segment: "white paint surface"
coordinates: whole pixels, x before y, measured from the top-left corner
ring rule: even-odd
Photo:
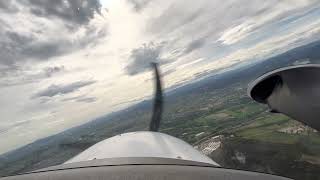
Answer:
[[[166,134],[161,133],[157,132],[142,131],[138,132],[134,132],[122,134],[115,136],[100,142],[92,146],[83,152],[71,159],[64,163],[69,163],[85,161],[96,159],[114,158],[121,157],[155,157],[168,158],[188,160],[207,163],[212,164],[219,166],[219,165],[208,157],[202,154],[190,145],[183,141],[179,139]]]

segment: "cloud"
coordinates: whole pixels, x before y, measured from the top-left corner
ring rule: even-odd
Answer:
[[[186,53],[186,54],[191,52],[202,47],[205,44],[206,40],[205,38],[200,38],[198,39],[193,41],[189,44],[188,45],[185,50],[184,53]]]
[[[147,31],[148,31],[154,34],[161,33],[170,33],[178,29],[180,29],[189,24],[191,24],[196,20],[203,15],[204,9],[201,7],[196,7],[196,8],[188,6],[184,6],[181,2],[176,2],[174,3],[173,3],[158,16],[154,18],[150,19],[149,23],[147,25]]]
[[[153,62],[162,63],[160,64],[168,63],[168,61],[161,58],[161,46],[157,46],[152,43],[148,43],[150,44],[143,44],[143,46],[132,50],[131,52],[129,65],[127,65],[126,70],[129,75],[134,75],[147,71],[151,68],[151,63]]]
[[[30,123],[30,121],[28,120],[22,120],[24,121],[19,121],[13,124],[6,127],[0,127],[0,135],[5,133],[15,128],[19,128],[24,126]]]
[[[95,97],[86,97],[86,95],[82,95],[78,96],[72,97],[62,99],[62,101],[74,101],[78,102],[91,103],[97,101],[97,98]]]
[[[138,12],[139,12],[149,4],[151,0],[127,0],[128,2],[132,4],[135,11]]]
[[[76,91],[81,88],[92,84],[96,82],[97,81],[78,81],[70,84],[60,85],[56,85],[54,84],[45,89],[40,91],[35,94],[34,94],[32,98],[43,97],[53,97],[57,95],[61,95],[71,93],[75,91]]]
[[[52,66],[46,67],[42,69],[35,69],[15,67],[15,66],[11,67],[1,68],[0,71],[0,88],[3,87],[15,86],[20,85],[24,85],[32,83],[38,83],[42,80],[53,77],[57,75],[61,75],[66,72],[65,66],[61,65],[62,66]]]
[[[248,16],[244,21],[240,21],[224,30],[218,40],[222,43],[226,45],[231,45],[245,41],[253,39],[253,45],[259,40],[270,37],[282,31],[294,30],[296,25],[300,26],[302,24],[300,20],[304,19],[304,23],[307,23],[309,18],[314,19],[315,12],[320,10],[316,2],[318,1],[308,0],[305,1],[293,1],[293,4],[289,4],[284,1],[279,2],[277,6],[272,7],[272,3],[267,3],[263,11],[259,11],[251,16]],[[281,8],[281,7],[285,7],[285,11]]]
[[[107,35],[107,23],[99,24],[94,20],[95,14],[101,14],[100,10],[101,6],[98,0],[27,0],[23,1],[0,1],[0,8],[1,12],[0,21],[0,68],[3,69],[3,65],[10,69],[14,70],[14,66],[23,66],[26,62],[35,61],[47,61],[54,57],[58,57],[64,55],[83,49],[89,46],[94,46]]]
[[[89,20],[93,18],[95,13],[97,13],[101,15],[101,5],[99,1],[97,0],[27,0],[26,3],[30,8],[30,12],[35,15],[38,16],[47,18],[51,18],[53,17],[61,19],[61,20],[77,24],[86,24],[90,21]]]
[[[17,1],[7,0],[0,2],[0,9],[4,10],[8,13],[15,13],[19,11],[23,11],[27,10],[30,13],[34,15],[42,18],[46,18],[52,20],[53,17],[62,21],[70,23],[71,27],[75,25],[86,25],[92,19],[93,19],[95,14],[102,15],[101,10],[101,5],[99,0],[33,0]]]
[[[56,39],[52,39],[49,36],[48,39],[44,40],[38,38],[32,34],[25,35],[17,32],[9,32],[11,31],[3,32],[2,33],[0,29],[0,38],[2,38],[0,41],[0,54],[1,58],[0,61],[0,65],[12,66],[17,63],[22,63],[28,60],[37,61],[45,61],[51,59],[49,58],[60,56],[86,47],[90,45],[94,45],[98,41],[106,35],[105,29],[101,29],[87,28],[80,39],[73,39],[68,37]]]
[[[0,1],[0,10],[8,12],[16,12],[16,10],[17,10],[15,6],[13,5],[12,0],[7,0],[3,1]]]
[[[0,1],[0,8],[3,9],[8,9],[11,4],[11,1],[9,0],[5,1]]]
[[[177,71],[177,69],[173,68],[174,69],[170,69],[165,71],[160,74],[163,76],[168,76],[168,75],[173,73]]]
[[[55,66],[51,67],[44,68],[44,70],[43,70],[45,75],[48,77],[50,77],[55,74],[65,71],[65,67],[63,66]]]
[[[252,22],[245,22],[245,23],[238,25],[229,29],[225,31],[219,39],[218,41],[220,41],[224,44],[229,45],[233,44],[241,40],[250,34],[250,33],[253,29],[253,27],[258,23]]]
[[[65,41],[53,41],[48,42],[40,42],[28,43],[26,47],[19,47],[23,50],[20,52],[21,58],[31,58],[39,60],[46,60],[50,58],[51,57],[53,57],[65,54],[66,53],[72,49],[72,45],[71,42]]]
[[[75,101],[79,102],[90,103],[97,101],[97,98],[95,97],[82,97],[84,98],[80,98]]]
[[[1,58],[0,60],[0,64],[7,64],[5,65],[13,64],[14,61],[19,58],[18,57],[20,53],[19,53],[28,43],[33,41],[34,40],[33,37],[29,36],[30,37],[13,32],[2,32],[1,28],[0,31],[0,35],[1,39],[0,48],[0,54]]]

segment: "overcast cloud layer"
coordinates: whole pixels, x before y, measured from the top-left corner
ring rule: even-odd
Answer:
[[[150,62],[159,62],[167,88],[185,82],[191,82],[200,72],[214,72],[242,62],[248,63],[258,61],[293,48],[320,39],[320,0],[271,0],[267,1],[255,0],[224,0],[181,0],[173,1],[151,0],[9,0],[0,2],[0,107],[1,120],[0,125],[0,153],[22,146],[35,140],[57,133],[74,126],[82,124],[95,118],[123,108],[152,94]]]

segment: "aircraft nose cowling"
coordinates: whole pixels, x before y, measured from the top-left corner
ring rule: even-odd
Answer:
[[[66,162],[65,163],[70,163],[86,161],[97,159],[115,158],[124,157],[153,157],[166,158],[187,160],[206,163],[215,165],[216,166],[220,166],[208,157],[202,154],[190,145],[183,141],[179,139],[169,135],[157,132],[143,131],[138,132],[134,132],[122,134],[109,138],[94,145],[89,148]]]
[[[249,96],[258,102],[268,104],[268,105],[272,112],[277,112],[282,113],[311,127],[319,131],[320,129],[320,119],[319,121],[320,113],[320,65],[313,64],[292,66],[275,70],[260,77],[249,85],[248,92]]]

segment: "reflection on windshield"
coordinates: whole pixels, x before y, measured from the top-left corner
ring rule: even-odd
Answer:
[[[164,106],[160,131],[182,139],[224,167],[269,173],[299,179],[317,179],[320,168],[320,137],[319,132],[284,115],[270,113],[267,105],[259,104],[248,97],[247,88],[249,83],[265,73],[278,68],[301,64],[320,63],[320,43],[319,38],[320,26],[319,3],[315,1],[269,1],[265,3],[258,1],[244,1],[229,0],[224,2],[208,0],[195,1],[103,0],[84,1],[80,0],[50,1],[17,1],[11,0],[0,2],[0,103],[1,107],[0,136],[0,176],[16,174],[63,163],[98,142],[121,133],[148,130],[152,111],[152,74],[150,70],[150,62],[158,62],[164,84]]]

